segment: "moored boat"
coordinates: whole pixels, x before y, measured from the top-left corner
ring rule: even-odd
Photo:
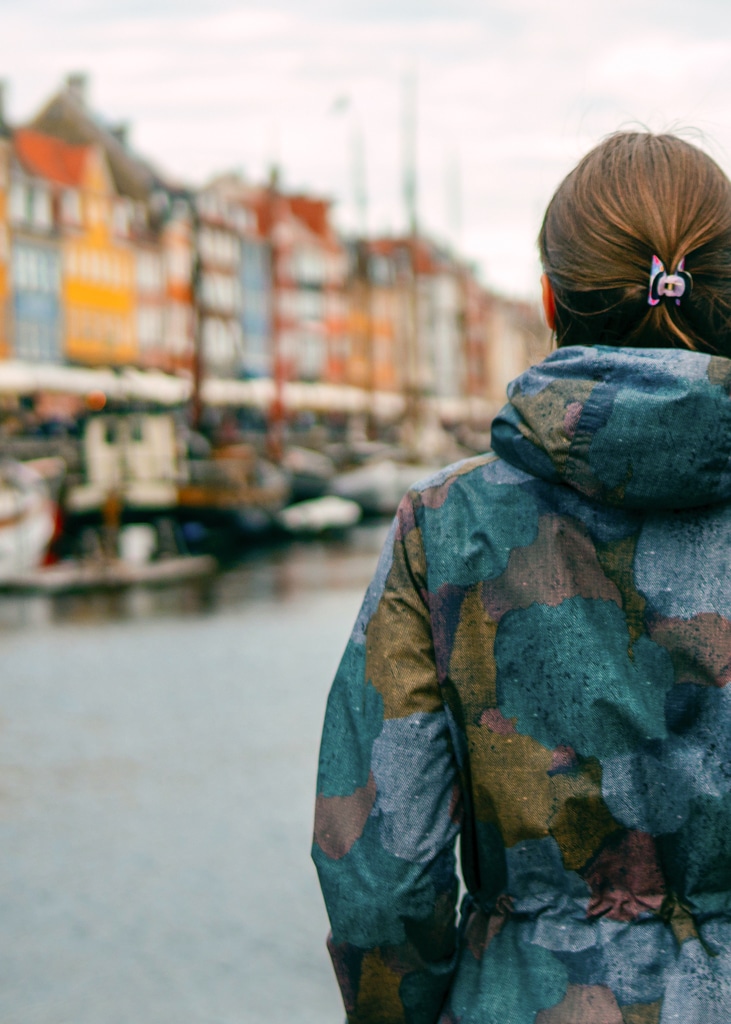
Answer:
[[[0,464],[0,582],[37,568],[42,564],[55,531],[56,521],[56,508],[51,496],[46,476],[32,465],[11,460],[2,460]],[[58,460],[44,460],[47,464],[60,462]]]
[[[357,502],[365,515],[380,516],[393,515],[404,495],[415,482],[433,473],[434,467],[427,464],[415,463],[387,458],[369,462],[357,468],[338,474],[333,480],[330,488],[331,494]]]
[[[184,477],[178,485],[177,498],[177,516],[184,521],[199,522],[206,526],[219,526],[244,536],[264,532],[272,527],[277,513],[286,505],[290,495],[290,486],[286,473],[278,467],[259,456],[252,446],[243,442],[213,447],[209,458],[189,460],[186,464]]]
[[[205,555],[186,555],[151,561],[137,562],[116,558],[85,561],[74,559],[62,561],[52,565],[25,569],[0,578],[0,591],[56,594],[103,590],[121,590],[132,587],[156,587],[185,582],[213,575],[218,570],[218,563],[213,557]]]
[[[277,520],[286,532],[296,535],[316,535],[328,532],[345,530],[359,522],[362,517],[362,509],[357,502],[332,495],[327,495],[322,497],[298,502],[288,506],[278,513]]]

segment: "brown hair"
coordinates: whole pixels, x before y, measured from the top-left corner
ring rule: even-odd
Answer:
[[[731,182],[710,156],[674,135],[622,131],[611,136],[589,152],[559,186],[547,209],[538,240],[543,267],[556,299],[556,333],[559,346],[582,344],[631,345],[641,347],[681,347],[731,356]],[[649,274],[653,253],[659,257],[668,273],[673,273],[682,257],[694,283],[678,307],[672,299],[663,298],[657,306],[648,305]]]

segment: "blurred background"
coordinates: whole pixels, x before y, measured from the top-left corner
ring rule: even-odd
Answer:
[[[731,7],[719,0],[651,6],[511,0],[296,2],[115,2],[0,2],[0,741],[0,1020],[13,1024],[319,1022],[343,1019],[324,944],[327,926],[309,853],[319,732],[329,685],[398,500],[411,483],[442,465],[484,450],[508,381],[548,352],[549,339],[537,307],[539,268],[534,241],[553,189],[587,149],[618,127],[679,131],[730,169]]]

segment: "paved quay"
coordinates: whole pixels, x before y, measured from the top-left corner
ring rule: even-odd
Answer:
[[[0,1022],[9,1024],[340,1024],[344,1016],[324,944],[328,925],[309,854],[317,752],[326,694],[376,557],[383,531],[364,531],[346,547],[306,545],[253,561],[222,579],[215,594],[133,592],[116,601],[3,600],[0,609],[0,975]]]

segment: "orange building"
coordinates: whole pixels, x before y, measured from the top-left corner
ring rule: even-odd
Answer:
[[[28,128],[14,132],[14,154],[28,174],[45,179],[52,185],[56,216],[61,236],[63,265],[62,294],[64,325],[63,355],[71,362],[93,365],[118,365],[136,362],[138,357],[135,302],[136,280],[135,253],[130,235],[147,218],[144,205],[118,195],[103,150],[98,145],[72,145]]]
[[[346,379],[351,385],[386,392],[402,392],[409,381],[409,342],[412,332],[412,261],[410,240],[385,236],[372,239],[360,239],[352,244],[351,274],[349,283],[350,301],[350,349]],[[420,250],[417,271],[421,278],[430,270]]]
[[[164,295],[164,311],[162,348],[155,363],[147,359],[148,365],[155,365],[168,372],[182,373],[193,373],[195,339],[194,334],[194,300],[192,286],[194,255],[194,242],[192,220],[188,203],[181,199],[175,199],[159,231],[159,252],[162,263]]]

